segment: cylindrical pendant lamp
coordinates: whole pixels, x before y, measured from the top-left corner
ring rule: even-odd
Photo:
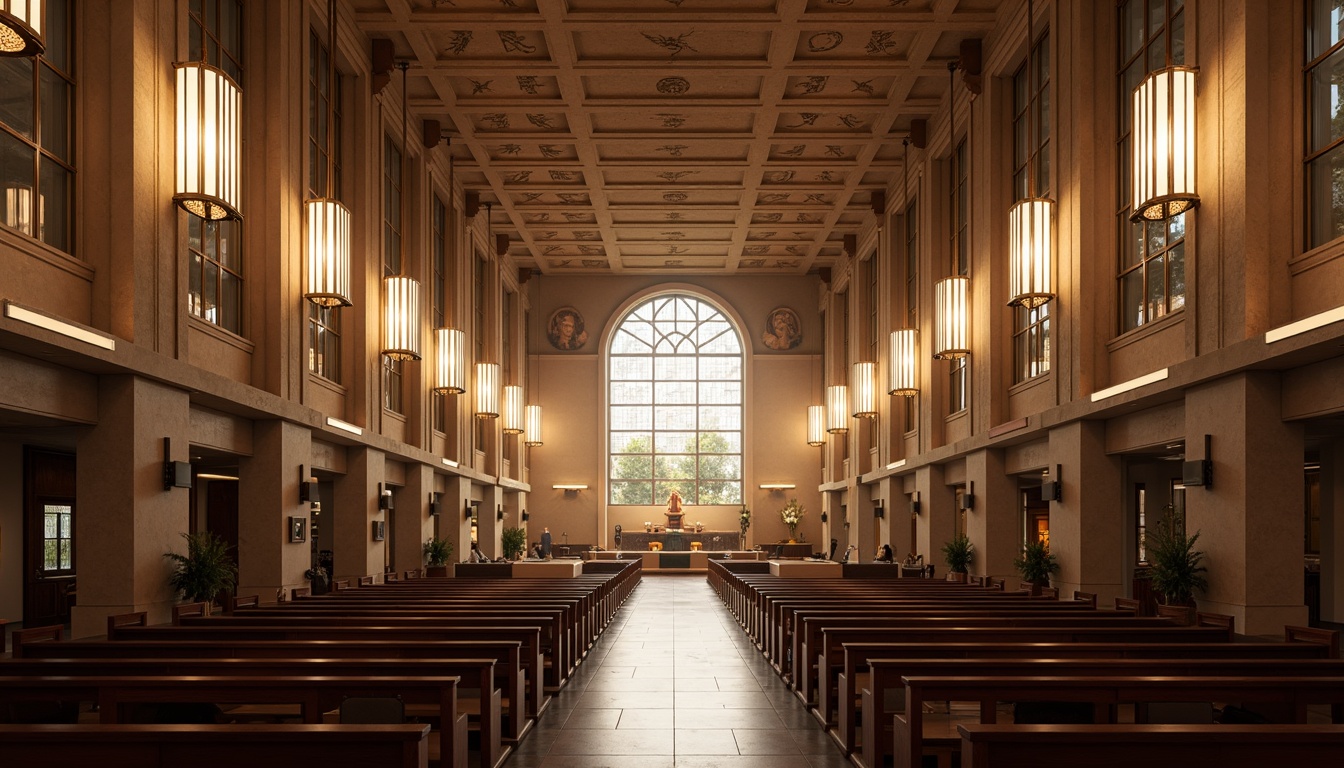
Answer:
[[[808,406],[807,417],[807,441],[810,446],[817,447],[824,445],[826,441],[826,430],[825,426],[826,414],[825,406],[821,405]]]
[[[442,394],[460,394],[466,391],[466,337],[463,331],[450,328],[440,328],[435,330],[437,359],[436,359],[434,392]]]
[[[524,410],[523,387],[515,385],[508,385],[503,387],[503,404],[501,429],[504,434],[520,434],[524,432],[525,425],[524,420]]]
[[[0,0],[0,56],[25,57],[40,55],[44,50],[44,38],[42,33],[45,0]]]
[[[500,365],[492,363],[476,363],[476,382],[475,393],[476,399],[475,416],[479,419],[494,419],[500,415],[499,400],[499,387]]]
[[[303,297],[316,304],[325,307],[350,306],[350,211],[336,199],[309,199],[305,204],[306,215],[308,264],[307,287]]]
[[[525,422],[524,441],[525,445],[534,447],[543,445],[542,432],[542,407],[538,405],[527,405],[525,411]]]
[[[964,276],[951,276],[938,281],[935,285],[935,332],[934,357],[940,359],[952,359],[970,355],[968,327],[969,278]]]
[[[419,283],[413,279],[402,275],[384,278],[384,343],[383,354],[395,360],[420,360],[420,342]]]
[[[239,175],[241,92],[232,79],[222,70],[202,62],[176,63],[176,182],[174,200],[189,213],[210,221],[240,217],[240,182]]]
[[[845,434],[848,430],[848,421],[850,417],[848,406],[848,394],[846,385],[832,385],[827,388],[826,394],[827,398],[826,407],[826,432],[833,434]]]
[[[918,394],[917,370],[916,366],[918,347],[918,333],[916,329],[903,329],[890,333],[890,387],[889,394],[910,397]]]
[[[1052,232],[1055,202],[1047,198],[1025,198],[1016,203],[1010,211],[1009,249],[1010,253],[1010,297],[1007,304],[1031,308],[1041,306],[1056,296],[1052,289]]]
[[[853,414],[854,418],[872,419],[878,416],[876,392],[876,362],[857,362],[852,365],[850,388],[853,395]]]
[[[1169,66],[1150,73],[1133,92],[1133,174],[1132,221],[1163,220],[1179,214],[1198,205],[1199,199],[1195,184],[1195,68],[1181,66]]]

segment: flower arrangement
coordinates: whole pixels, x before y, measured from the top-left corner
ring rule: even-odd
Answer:
[[[740,527],[743,534],[750,528],[751,522],[751,511],[743,505],[739,515],[740,523]]]
[[[795,538],[796,532],[796,528],[805,514],[805,509],[798,502],[796,498],[789,500],[788,504],[780,511],[780,516],[782,521],[789,529],[791,539]]]

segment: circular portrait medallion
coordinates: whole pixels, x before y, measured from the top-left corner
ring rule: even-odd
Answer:
[[[548,323],[547,332],[548,339],[553,347],[559,350],[577,350],[584,346],[588,338],[582,316],[575,308],[567,306],[558,309],[553,312]]]

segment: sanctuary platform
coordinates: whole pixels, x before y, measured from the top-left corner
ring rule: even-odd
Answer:
[[[659,551],[631,551],[623,545],[623,551],[601,551],[584,553],[585,560],[618,561],[640,560],[644,571],[671,571],[708,572],[708,560],[755,561],[763,558],[763,553],[755,551]]]
[[[698,543],[701,551],[736,551],[740,549],[741,537],[739,531],[715,531],[671,530],[659,532],[631,531],[627,530],[622,535],[621,550],[628,552],[642,552],[650,550],[649,542],[661,543],[663,551],[675,551],[688,552],[698,548],[691,545]]]

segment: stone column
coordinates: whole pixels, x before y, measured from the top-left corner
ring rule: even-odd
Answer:
[[[1005,579],[1007,583],[1014,584],[1019,580],[1011,562],[1021,550],[1020,502],[1016,479],[1006,474],[1003,450],[988,449],[969,454],[966,458],[966,475],[968,480],[974,483],[974,508],[968,511],[966,525],[968,535],[975,547],[971,572]]]
[[[397,573],[420,568],[424,566],[423,544],[434,535],[434,520],[428,511],[431,494],[435,489],[435,475],[432,467],[418,463],[407,465],[405,472],[405,485],[398,494],[398,503],[394,522],[397,529],[393,538],[395,545],[392,560]],[[447,509],[440,514],[449,514]]]
[[[377,503],[378,486],[384,480],[384,453],[361,445],[347,448],[347,472],[334,483],[334,504],[331,513],[324,512],[327,527],[333,532],[333,578],[354,580],[361,576],[383,573],[383,542],[373,542],[371,532],[371,524],[374,519],[382,519]]]
[[[265,603],[273,600],[277,589],[308,585],[303,573],[311,564],[311,531],[310,504],[300,500],[300,467],[311,478],[311,431],[306,427],[279,420],[253,422],[253,455],[239,460],[239,595],[258,594]],[[304,518],[305,538],[303,542],[289,543],[289,517]]]
[[[80,577],[79,602],[72,612],[72,638],[104,635],[107,615],[147,610],[150,624],[169,621],[171,606],[181,600],[167,582],[173,567],[163,554],[171,551],[185,554],[186,544],[179,534],[189,531],[190,488],[163,488],[164,438],[172,438],[172,461],[189,461],[190,406],[188,393],[149,380],[127,375],[101,376],[98,389],[99,423],[81,433],[77,446],[77,498],[81,501],[75,513],[76,566]]]
[[[1063,596],[1071,596],[1073,589],[1097,593],[1099,605],[1109,605],[1114,597],[1125,595],[1126,556],[1123,544],[1124,499],[1121,460],[1105,454],[1105,423],[1098,421],[1075,421],[1052,430],[1048,439],[1051,462],[1062,465],[1062,500],[1053,504],[1050,517],[1050,548],[1062,567],[1053,580]]]
[[[1239,373],[1186,391],[1186,459],[1204,458],[1203,435],[1210,434],[1213,483],[1207,487],[1188,487],[1185,493],[1187,534],[1201,533],[1196,548],[1205,552],[1209,590],[1196,597],[1200,610],[1235,615],[1238,632],[1249,634],[1280,634],[1285,624],[1305,624],[1308,614],[1303,602],[1303,479],[1304,435],[1300,424],[1284,422],[1280,415],[1280,379],[1276,372]]]
[[[955,494],[953,489],[945,484],[945,469],[939,465],[930,465],[916,469],[916,490],[920,493],[921,509],[916,528],[916,554],[923,554],[925,565],[932,564],[937,566],[935,574],[939,579],[949,572],[942,556],[942,546],[953,538],[955,530]]]
[[[438,537],[448,539],[453,545],[453,553],[450,559],[450,564],[466,560],[471,549],[470,524],[467,514],[467,504],[471,497],[471,483],[469,479],[458,475],[450,475],[446,478],[444,496],[442,500],[443,507],[438,526]]]
[[[484,487],[478,514],[477,536],[481,551],[492,559],[502,556],[501,538],[504,522],[499,520],[497,511],[503,504],[503,488],[494,484]],[[563,540],[559,531],[552,531],[556,544],[560,544]]]

